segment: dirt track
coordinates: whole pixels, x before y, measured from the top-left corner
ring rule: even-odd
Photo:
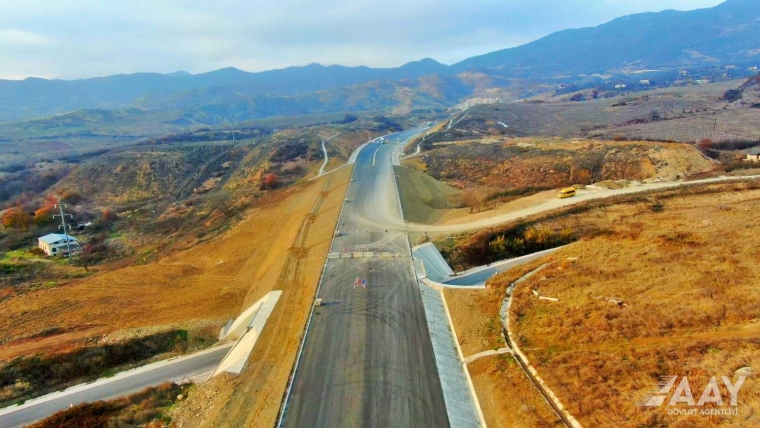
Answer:
[[[746,177],[722,177],[686,182],[669,182],[646,184],[614,190],[610,189],[580,190],[577,196],[566,199],[559,199],[554,196],[548,196],[544,202],[528,207],[505,213],[500,210],[496,210],[465,217],[461,217],[443,224],[429,225],[415,224],[409,223],[405,229],[411,232],[434,232],[443,233],[460,232],[486,228],[533,215],[592,200],[650,191],[672,189],[680,186],[706,184],[737,180],[757,180],[760,176],[748,176]]]

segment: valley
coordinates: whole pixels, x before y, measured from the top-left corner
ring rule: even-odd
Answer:
[[[291,19],[311,9],[315,16],[288,28],[288,37],[251,19],[246,29],[269,32],[280,61],[293,61],[292,45],[319,53],[345,38],[330,55],[381,64],[395,60],[380,46],[394,42],[399,59],[432,47],[400,45],[398,37],[420,31],[452,52],[446,64],[427,58],[395,66],[302,65],[268,70],[239,46],[229,61],[237,16],[217,22],[198,5],[163,19],[194,46],[179,53],[195,61],[189,72],[120,74],[101,77],[0,80],[0,427],[74,426],[131,428],[401,426],[428,427],[747,427],[759,425],[760,306],[759,275],[760,144],[759,5],[754,0],[717,1],[705,9],[635,13],[599,24],[595,10],[640,10],[641,4],[579,6],[588,20],[571,22],[569,5],[556,5],[535,30],[554,19],[569,29],[532,35],[513,47],[503,41],[534,5],[515,7],[506,18],[491,4],[499,31],[485,18],[475,34],[454,25],[478,7],[405,5],[404,12],[416,17],[415,28],[398,35],[390,24],[371,30],[372,44],[352,33],[344,19],[369,6],[363,3],[315,12],[305,4],[286,12]],[[3,58],[53,42],[13,29],[0,31],[1,63],[12,71],[16,64]],[[204,73],[220,59],[257,72],[228,66]],[[179,31],[179,23],[194,23],[192,36]],[[453,40],[477,43],[480,55]],[[456,29],[456,38],[436,38]]]

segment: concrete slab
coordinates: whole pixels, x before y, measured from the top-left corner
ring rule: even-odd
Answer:
[[[393,257],[393,253],[387,252],[382,252],[381,255],[382,258],[391,258]]]
[[[354,258],[362,258],[364,257],[364,253],[362,252],[354,252],[352,256]]]
[[[352,258],[352,253],[341,253],[340,258],[345,259]]]
[[[330,252],[328,256],[329,259],[339,259],[341,256],[341,254],[337,252]]]
[[[453,270],[449,266],[437,248],[431,243],[427,243],[414,248],[413,252],[415,259],[420,259],[424,262],[426,274],[427,277],[434,281],[440,282],[444,281],[454,274]]]
[[[449,421],[452,428],[474,428],[480,426],[473,399],[470,393],[460,359],[449,327],[448,320],[439,291],[423,284],[419,284],[425,312],[433,346],[437,366],[442,386]]]
[[[234,374],[240,374],[244,368],[261,332],[265,325],[282,293],[282,291],[278,290],[269,293],[251,307],[256,307],[254,315],[248,322],[246,331],[245,331],[222,361],[212,376],[215,376],[223,372]],[[246,315],[248,311],[244,311],[244,315]]]
[[[373,258],[375,255],[375,253],[373,252],[364,252],[363,254],[364,258]]]

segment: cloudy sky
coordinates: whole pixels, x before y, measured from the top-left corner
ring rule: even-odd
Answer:
[[[141,71],[166,72],[181,70],[197,73],[230,66],[255,71],[312,63],[392,67],[429,56],[448,65],[471,56],[526,43],[561,29],[594,26],[626,14],[667,9],[687,10],[714,6],[723,0],[320,0],[183,0],[0,0],[0,78],[19,79],[30,76],[71,79]]]

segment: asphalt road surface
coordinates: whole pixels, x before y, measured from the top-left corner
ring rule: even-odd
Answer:
[[[392,157],[398,156],[398,144],[389,144],[371,143],[359,154],[339,224],[340,235],[333,243],[332,252],[384,252],[401,256],[389,258],[350,258],[328,259],[319,294],[325,304],[314,311],[283,417],[283,427],[445,427],[449,424],[419,289],[415,281],[407,236],[403,231],[404,221],[393,175]],[[368,287],[353,286],[357,278],[365,279]],[[413,134],[405,133],[397,137],[402,139]]]
[[[14,406],[0,410],[0,428],[12,428],[24,426],[49,416],[57,412],[82,403],[115,398],[127,395],[141,391],[149,387],[172,381],[180,381],[184,378],[211,371],[215,369],[227,353],[232,344],[217,347],[188,356],[160,362],[119,374],[111,378],[102,379],[92,383],[79,385],[58,393],[53,394],[30,401],[21,406]]]

